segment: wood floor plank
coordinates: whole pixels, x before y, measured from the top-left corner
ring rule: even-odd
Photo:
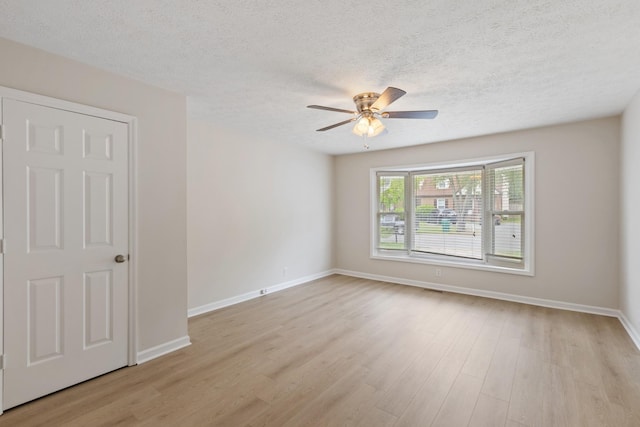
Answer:
[[[309,403],[299,410],[291,417],[283,423],[273,424],[283,427],[294,427],[315,425],[315,423],[322,419],[335,421],[340,412],[340,404],[354,394],[367,374],[366,368],[354,365],[352,370],[328,388],[310,400]],[[339,421],[349,421],[351,414],[345,416],[343,412],[342,418],[338,418]]]
[[[373,404],[377,392],[375,388],[365,383],[360,383],[353,392],[348,394],[348,396],[340,401],[333,411],[328,412],[322,415],[319,419],[315,420],[315,424],[329,427],[339,427],[364,425],[367,426],[392,426],[396,423],[397,418],[374,407]]]
[[[379,399],[375,406],[398,417],[404,413],[414,397],[450,349],[455,343],[458,336],[470,321],[467,312],[455,317],[455,305],[447,305],[447,310],[441,311],[442,317],[448,319],[448,323],[443,323],[440,330],[429,345],[421,349],[419,357],[413,360],[396,382]]]
[[[468,427],[500,427],[504,426],[507,418],[508,406],[508,402],[487,395],[481,393],[474,408]]]
[[[581,409],[578,403],[576,385],[570,368],[550,363],[549,368],[550,368],[548,381],[544,386],[545,390],[544,395],[542,417],[542,423],[547,426],[556,425],[576,426],[580,424],[579,414]]]
[[[468,425],[472,414],[480,394],[480,390],[482,386],[482,379],[461,373],[457,378],[442,406],[431,426],[436,427],[463,426]]]
[[[493,325],[485,325],[474,345],[462,369],[462,373],[473,376],[477,378],[484,379],[489,368],[493,357],[495,349],[498,343],[501,327]]]
[[[483,317],[471,316],[457,335],[455,342],[441,359],[434,371],[417,392],[399,419],[397,425],[399,427],[405,426],[430,425],[436,417],[442,405],[449,396],[449,392],[456,381],[483,324]],[[480,379],[477,384],[481,384]]]
[[[395,427],[407,427],[419,425],[430,425],[437,415],[457,377],[462,365],[447,359],[435,369],[433,373],[425,383],[417,392],[397,422]]]
[[[617,319],[391,284],[377,281],[335,275],[189,319],[191,346],[138,366],[124,368],[13,409],[0,416],[0,426],[233,426],[332,426],[387,427],[449,425],[528,427],[535,426],[640,426],[640,354]]]
[[[545,361],[541,352],[524,346],[520,348],[510,401],[508,416],[509,419],[531,427],[544,426],[543,421],[543,405],[545,393],[548,391],[544,381],[548,381],[550,365]]]
[[[635,424],[624,423],[624,410],[616,405],[612,405],[607,399],[606,394],[603,388],[587,383],[576,382],[576,390],[578,402],[580,402],[579,421],[579,425],[586,427],[609,426],[622,426],[626,425],[630,426]]]
[[[500,339],[492,355],[492,359],[485,378],[482,391],[489,396],[506,401],[510,400],[519,352],[520,350],[520,338],[509,338]]]

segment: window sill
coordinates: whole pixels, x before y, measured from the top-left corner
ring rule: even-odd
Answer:
[[[421,264],[442,266],[449,267],[478,270],[526,276],[534,276],[533,268],[516,268],[487,264],[481,261],[467,260],[451,260],[436,256],[426,257],[411,256],[404,253],[400,254],[385,253],[378,251],[371,254],[370,259],[379,260],[403,262]]]

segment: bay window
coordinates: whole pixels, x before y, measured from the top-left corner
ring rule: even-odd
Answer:
[[[528,274],[533,274],[533,152],[494,158],[406,168],[381,168],[372,170],[372,183],[375,189],[372,194],[375,199],[372,221],[372,257],[403,261],[441,264]]]

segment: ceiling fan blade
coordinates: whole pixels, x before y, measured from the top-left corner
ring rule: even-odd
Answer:
[[[322,110],[347,113],[353,114],[357,113],[354,111],[329,107],[322,106],[316,105],[308,105],[307,108],[317,109]]]
[[[387,87],[377,100],[372,104],[370,108],[374,110],[380,111],[407,93],[405,91],[394,87]]]
[[[438,110],[425,110],[421,111],[391,111],[382,113],[382,118],[398,118],[421,119],[431,119],[435,118],[438,114]]]
[[[356,120],[356,117],[354,117],[354,118],[343,121],[317,130],[318,131],[325,131],[347,124]]]

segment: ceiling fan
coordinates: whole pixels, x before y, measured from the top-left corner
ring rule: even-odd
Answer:
[[[394,87],[388,87],[382,94],[371,92],[367,92],[356,95],[353,98],[357,111],[348,110],[316,105],[307,105],[308,108],[339,112],[352,114],[353,118],[322,128],[316,130],[319,131],[325,131],[356,121],[357,122],[352,131],[359,136],[370,137],[380,135],[385,129],[380,118],[434,119],[438,114],[438,110],[402,111],[382,111],[389,105],[407,93],[405,91]]]

